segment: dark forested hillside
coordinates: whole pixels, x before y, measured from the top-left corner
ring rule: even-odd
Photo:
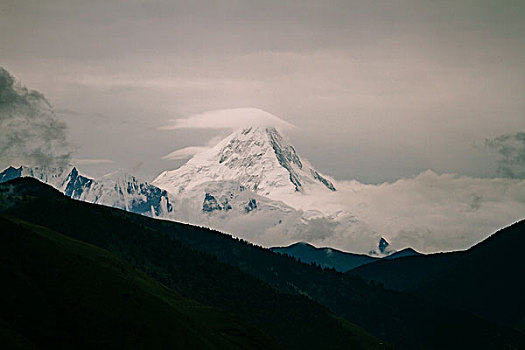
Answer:
[[[22,217],[73,238],[107,249],[130,264],[186,297],[237,314],[242,321],[256,326],[274,339],[278,344],[289,349],[317,349],[321,348],[342,349],[350,347],[358,349],[379,349],[387,347],[383,343],[347,321],[332,314],[324,307],[304,296],[280,292],[254,277],[177,241],[168,235],[153,230],[136,221],[146,218],[119,210],[72,200],[63,196],[52,198],[38,196],[48,187],[32,179],[20,179],[13,182],[0,185],[0,207],[8,217]],[[13,195],[13,185],[26,188],[23,196]],[[232,327],[233,334],[238,332]],[[34,196],[28,195],[30,191]]]
[[[109,208],[62,198],[16,197],[4,195],[2,211],[6,214],[34,222],[75,238],[107,249],[181,294],[237,314],[243,319],[262,329],[288,348],[327,348],[348,347],[351,342],[366,347],[378,346],[378,342],[342,319],[357,324],[376,336],[403,349],[461,349],[468,348],[493,349],[525,347],[524,334],[485,321],[468,313],[450,308],[434,306],[411,295],[387,290],[377,285],[365,282],[361,278],[323,269],[316,265],[302,264],[293,259],[207,229],[171,222],[156,220]],[[44,186],[26,179],[25,183],[14,183],[18,186]],[[335,317],[317,303],[323,305],[343,319]]]
[[[388,288],[408,292],[436,303],[468,310],[480,316],[525,331],[525,283],[522,278],[525,265],[519,253],[519,248],[525,246],[525,221],[521,221],[499,231],[484,241],[465,251],[424,256],[402,258],[391,261],[381,261],[357,268],[349,273],[383,284]]]
[[[269,337],[230,314],[183,298],[106,251],[67,237],[46,228],[0,215],[0,269],[1,273],[0,304],[0,347],[4,349],[27,348],[57,349],[62,348],[113,348],[134,348],[250,349],[279,348]]]
[[[330,248],[317,248],[305,242],[300,242],[284,247],[275,247],[269,248],[274,252],[291,256],[301,260],[302,262],[309,263],[314,262],[324,268],[333,268],[338,271],[345,272],[359,266],[379,260],[379,258],[370,256],[363,254],[357,254],[344,252]]]

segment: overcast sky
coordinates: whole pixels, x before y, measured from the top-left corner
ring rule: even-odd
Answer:
[[[390,181],[431,169],[439,173],[454,173],[476,177],[525,176],[525,135],[517,134],[525,130],[525,1],[480,0],[428,1],[168,1],[108,0],[102,1],[6,0],[0,1],[0,65],[27,86],[44,94],[54,107],[58,118],[68,124],[68,136],[75,147],[73,156],[84,170],[95,175],[117,166],[150,179],[163,170],[177,167],[185,160],[162,157],[184,147],[205,146],[229,130],[193,128],[161,128],[179,119],[217,109],[248,107],[263,109],[295,126],[286,132],[298,151],[320,171],[341,179],[355,179],[371,183]]]

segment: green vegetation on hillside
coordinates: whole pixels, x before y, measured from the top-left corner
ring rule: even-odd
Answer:
[[[278,348],[271,340],[253,327],[245,325],[233,316],[219,310],[201,305],[183,298],[104,250],[72,239],[42,227],[19,220],[0,216],[0,267],[2,279],[0,293],[2,340],[18,347],[33,345],[42,348],[140,348],[251,349]]]
[[[386,348],[380,341],[347,321],[332,314],[324,307],[304,296],[280,292],[256,278],[224,263],[209,255],[199,252],[167,235],[165,235],[134,221],[147,218],[110,208],[71,200],[65,197],[53,198],[49,197],[7,195],[0,186],[0,200],[6,214],[28,220],[74,238],[106,249],[185,297],[234,313],[244,322],[251,324],[262,330],[287,349],[336,349],[340,348],[371,349]],[[40,187],[45,185],[25,179],[17,184],[25,187],[36,186],[34,194],[38,195]]]

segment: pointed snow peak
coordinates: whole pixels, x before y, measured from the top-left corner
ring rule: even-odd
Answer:
[[[263,167],[263,170],[270,170],[277,165],[273,158],[275,157],[279,165],[289,173],[289,180],[293,184],[295,191],[302,192],[302,185],[300,179],[294,172],[294,167],[302,169],[302,163],[292,146],[286,143],[275,127],[249,127],[237,131],[233,133],[226,145],[220,147],[218,162],[228,167],[257,167],[257,162],[268,162],[268,166]],[[252,187],[256,191],[258,187]]]
[[[274,199],[282,200],[280,195],[307,192],[314,186],[335,191],[333,184],[323,177],[306,162],[300,158],[293,146],[289,144],[275,127],[267,126],[255,126],[238,129],[220,142],[215,146],[196,155],[180,168],[172,171],[165,171],[154,180],[153,184],[175,194],[179,194],[192,189],[204,183],[218,181],[235,181],[260,195],[267,196]]]

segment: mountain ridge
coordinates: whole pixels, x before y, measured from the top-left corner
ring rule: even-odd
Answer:
[[[28,167],[22,166],[15,168],[11,166],[0,173],[0,183],[19,177],[32,177],[50,185],[71,198],[93,203],[111,206],[144,215],[153,216],[160,216],[169,214],[172,210],[172,199],[167,192],[146,182],[140,181],[134,176],[121,171],[109,174],[97,179],[90,178],[80,174],[76,167],[63,168],[57,167]]]
[[[271,247],[270,250],[283,254],[287,254],[307,263],[315,263],[324,268],[333,268],[338,271],[342,272],[346,272],[362,265],[368,264],[383,259],[395,259],[403,256],[420,255],[422,254],[410,248],[406,248],[383,257],[374,256],[372,255],[354,253],[342,251],[331,247],[317,247],[306,242],[298,242],[284,247]]]

